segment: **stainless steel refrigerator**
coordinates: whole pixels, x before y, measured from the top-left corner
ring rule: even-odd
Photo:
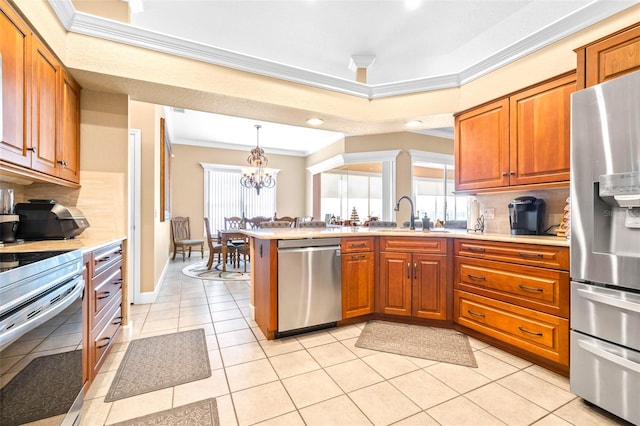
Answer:
[[[640,71],[572,94],[571,119],[571,220],[570,239],[571,261],[571,296],[570,381],[571,391],[585,400],[635,424],[640,424]]]

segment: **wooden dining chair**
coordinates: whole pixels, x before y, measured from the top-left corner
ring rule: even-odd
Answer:
[[[372,221],[369,223],[369,227],[372,228],[376,227],[379,228],[395,228],[397,227],[397,223],[393,221]]]
[[[305,221],[307,222],[302,222],[298,223],[298,228],[326,228],[327,226],[326,222],[324,221]]]
[[[234,239],[228,243],[227,247],[232,256],[232,262],[235,268],[239,266],[239,255],[249,250],[245,248],[246,242],[244,239]],[[227,230],[237,230],[246,229],[246,219],[239,217],[224,217],[226,231]],[[246,254],[245,257],[246,260]]]
[[[200,239],[192,239],[190,233],[190,228],[189,217],[176,217],[171,219],[171,230],[172,240],[174,248],[173,253],[173,259],[175,259],[177,253],[181,251],[184,262],[187,250],[190,258],[193,247],[199,247],[203,258],[204,258],[204,240]]]
[[[258,228],[291,228],[291,223],[287,221],[265,221],[267,222],[262,222],[258,224]]]
[[[255,229],[259,227],[258,225],[263,222],[267,222],[271,220],[270,218],[262,216],[255,216],[257,217],[250,218],[245,220],[246,223],[249,224],[250,229]]]
[[[284,221],[289,222],[290,226],[290,227],[294,227],[296,222],[296,219],[291,217],[285,216],[283,217],[277,218],[276,217],[274,221],[280,221],[278,222]]]
[[[220,242],[218,237],[213,237],[211,233],[209,221],[206,216],[204,219],[204,226],[206,231],[208,248],[209,250],[209,259],[207,265],[207,269],[209,270],[213,267],[214,258],[217,254],[218,263],[222,263],[222,245]]]
[[[246,228],[246,224],[244,220],[240,217],[226,217],[224,218],[225,224],[225,229],[229,230],[240,229],[244,229]]]

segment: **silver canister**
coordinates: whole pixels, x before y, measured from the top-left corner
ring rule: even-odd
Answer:
[[[0,189],[0,214],[4,214],[13,215],[14,213],[14,191],[11,189]]]

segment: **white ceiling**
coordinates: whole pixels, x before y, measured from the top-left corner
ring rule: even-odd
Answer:
[[[460,85],[638,2],[628,0],[299,0],[130,0],[132,27],[177,37],[181,43],[195,42],[212,48],[229,66],[345,92],[353,91],[356,95],[374,97],[398,90],[427,90],[441,86]],[[172,142],[230,147],[239,144],[247,147],[255,144],[256,136],[253,124],[262,124],[259,143],[268,151],[305,155],[344,137],[341,133],[257,121],[192,111],[177,111],[167,108],[167,116]],[[355,83],[355,69],[349,67],[352,55],[370,55],[376,59],[367,72],[366,84]],[[450,127],[440,134],[453,136]]]

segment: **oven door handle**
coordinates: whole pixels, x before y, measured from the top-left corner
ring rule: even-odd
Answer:
[[[633,312],[640,313],[640,303],[635,303],[632,301],[625,300],[600,293],[596,291],[590,291],[583,289],[578,288],[577,291],[580,296],[586,299],[594,302],[598,302],[604,304],[617,307],[625,310]]]
[[[9,317],[6,322],[0,330],[0,352],[14,341],[29,331],[49,320],[72,304],[77,299],[83,294],[85,286],[84,280],[81,276],[77,276],[69,281],[65,288],[73,288],[67,294],[64,288],[59,289],[59,295],[51,294],[45,297],[44,302],[36,303],[18,312],[16,317]],[[25,313],[29,310],[32,312],[38,309],[42,310],[29,319],[25,319]],[[11,321],[17,321],[13,324],[10,324]]]
[[[636,373],[640,373],[640,364],[629,360],[625,358],[612,353],[591,343],[582,340],[578,340],[578,345],[583,349],[599,357]]]

